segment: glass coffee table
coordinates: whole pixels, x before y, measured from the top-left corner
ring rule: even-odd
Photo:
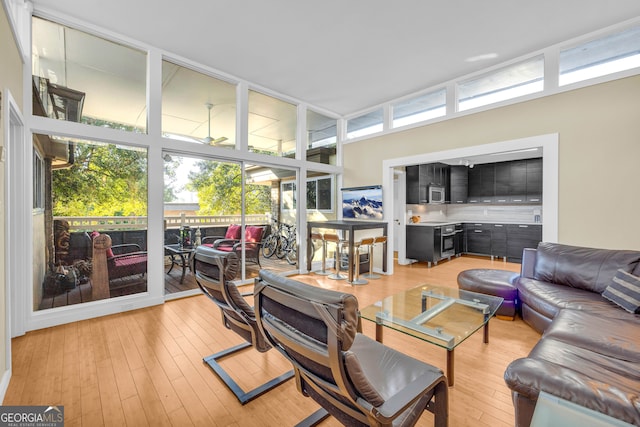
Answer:
[[[422,285],[388,297],[360,310],[360,317],[376,323],[376,340],[382,343],[384,326],[441,347],[447,349],[447,360],[446,375],[450,386],[454,385],[454,351],[456,347],[481,328],[484,328],[484,342],[488,343],[489,337],[488,322],[502,303],[503,298],[452,288],[439,287],[428,285]]]

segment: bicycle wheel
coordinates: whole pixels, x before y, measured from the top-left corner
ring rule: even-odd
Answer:
[[[263,244],[261,249],[263,257],[267,258],[271,258],[276,252],[276,248],[278,247],[278,240],[276,236],[272,234],[268,236]]]
[[[297,250],[297,246],[296,242],[292,242],[289,249],[286,254],[286,258],[287,262],[291,265],[296,265],[298,260]]]
[[[285,238],[281,238],[278,243],[279,243],[277,247],[276,248],[276,257],[279,259],[283,259],[286,255],[289,249],[288,248],[288,242]]]

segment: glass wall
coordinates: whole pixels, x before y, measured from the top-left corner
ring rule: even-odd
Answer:
[[[248,139],[249,151],[281,157],[295,157],[296,147],[297,107],[294,105],[250,89],[248,101]]]
[[[559,61],[559,70],[560,74],[559,81],[560,86],[569,84],[633,68],[640,67],[640,25],[629,29],[587,42],[560,52]]]
[[[234,148],[236,144],[236,85],[195,71],[165,60],[162,64],[162,128],[163,136],[170,138],[212,145],[217,147]]]
[[[320,163],[335,165],[336,161],[337,131],[337,120],[311,110],[307,110],[307,114],[306,118],[307,124],[307,160]]]
[[[541,92],[544,88],[544,57],[540,55],[534,58],[502,68],[479,77],[462,82],[458,84],[458,110],[463,111],[482,106],[518,97],[537,92]]]
[[[393,119],[392,125],[394,128],[412,124],[438,117],[443,117],[446,113],[446,88],[442,89],[413,98],[396,103],[392,105]]]
[[[383,131],[383,109],[381,108],[371,112],[348,120],[347,125],[347,139],[351,139],[373,134],[378,133]]]
[[[40,310],[143,292],[147,290],[147,150],[97,142],[39,134],[34,136],[34,148],[44,160],[41,168],[33,173],[43,175],[42,185],[34,178],[34,186],[43,185],[44,204],[42,209],[34,209],[34,264],[45,273],[41,283],[34,283],[34,310]]]
[[[139,51],[69,27],[36,17],[32,21],[32,35],[33,115],[41,116],[136,132],[145,133],[147,126],[146,84],[147,56],[145,52]]]

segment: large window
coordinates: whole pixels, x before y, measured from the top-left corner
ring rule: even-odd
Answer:
[[[368,113],[348,120],[347,125],[347,139],[351,139],[373,134],[378,133],[383,131],[383,109],[381,108]]]
[[[542,91],[544,78],[544,59],[542,55],[532,59],[503,68],[473,79],[458,83],[458,110],[462,111]]]
[[[32,66],[34,99],[33,114],[62,120],[80,122],[93,125],[144,133],[147,127],[146,82],[147,58],[146,53],[35,16],[32,21]]]
[[[250,151],[281,157],[295,157],[296,145],[297,106],[270,96],[250,90],[248,107],[249,111],[248,122],[248,143]]]
[[[71,139],[39,134],[34,139],[45,147],[64,144],[72,154],[61,156],[54,151],[48,151],[46,155],[53,159],[50,171],[34,170],[34,181],[39,174],[50,173],[49,179],[45,178],[43,215],[34,215],[34,233],[42,233],[42,238],[34,238],[34,263],[43,262],[44,281],[34,284],[34,309],[40,310],[143,292],[147,290],[146,274],[147,270],[147,150],[94,141]]]
[[[564,85],[634,68],[640,67],[640,25],[626,30],[613,34],[561,51],[559,60],[560,70],[559,85]]]
[[[307,178],[307,190],[306,192],[307,202],[306,206],[308,210],[315,210],[323,212],[331,212],[333,209],[333,180],[331,176],[320,176],[322,177]]]
[[[392,126],[395,128],[412,124],[443,116],[446,114],[446,88],[396,103],[392,105],[393,117],[393,122]]]
[[[307,109],[307,160],[325,164],[336,165],[337,127],[337,120]]]
[[[201,143],[224,148],[234,148],[236,141],[236,85],[206,75],[165,60],[162,66],[162,132],[165,137]]]

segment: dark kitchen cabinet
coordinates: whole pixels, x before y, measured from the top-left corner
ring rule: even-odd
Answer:
[[[440,258],[441,232],[441,227],[418,225],[406,225],[406,257],[410,259],[414,259],[418,261],[437,262]]]
[[[490,255],[491,251],[491,230],[489,226],[484,224],[465,224],[464,231],[466,242],[466,253],[482,255]]]
[[[527,163],[525,159],[516,161],[500,162],[495,164],[495,202],[500,204],[503,203],[525,203],[526,199],[527,167]]]
[[[428,164],[414,165],[405,167],[406,175],[406,204],[415,204],[428,203],[428,189],[429,185],[433,185],[440,186],[445,188],[445,200],[449,201],[449,166],[442,163],[432,163]]]
[[[538,204],[542,203],[542,189],[543,185],[542,164],[542,158],[537,158],[533,159],[528,159],[526,165],[526,199],[528,203],[536,203]]]
[[[490,253],[492,257],[507,258],[507,229],[506,225],[502,224],[490,224],[491,232],[491,251]]]
[[[522,253],[524,248],[536,248],[538,244],[542,239],[542,225],[516,224],[509,224],[507,227],[507,260],[510,262],[522,263]]]
[[[468,168],[465,166],[450,166],[450,188],[448,200],[453,204],[460,204],[467,203],[468,195]]]
[[[492,163],[476,165],[474,167],[468,169],[468,203],[491,203],[494,201],[495,191],[495,164]]]
[[[406,176],[406,204],[418,204],[420,197],[420,192],[419,165],[414,165],[412,166],[408,166],[405,168]]]

